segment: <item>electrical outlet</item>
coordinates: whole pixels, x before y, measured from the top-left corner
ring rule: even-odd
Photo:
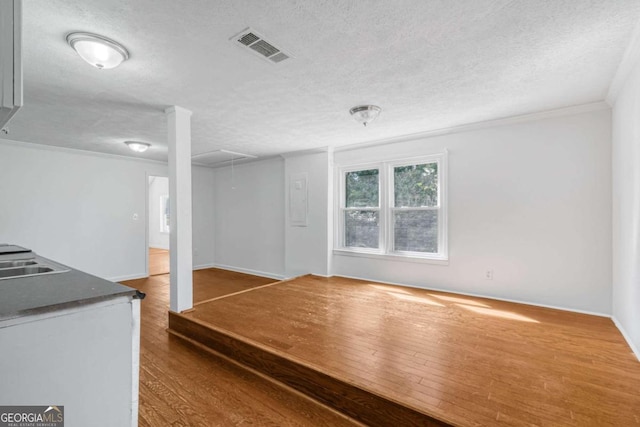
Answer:
[[[485,273],[485,279],[489,280],[493,280],[493,273],[494,273],[492,269],[487,269]]]

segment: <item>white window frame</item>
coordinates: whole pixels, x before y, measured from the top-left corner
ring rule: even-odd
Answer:
[[[383,179],[382,176],[384,172],[381,167],[381,163],[373,163],[369,164],[362,164],[349,167],[341,168],[341,171],[339,180],[340,184],[340,197],[337,222],[341,231],[337,240],[340,248],[350,251],[371,254],[380,254],[384,244],[383,230],[384,228],[384,208],[382,210],[384,194],[385,192],[382,186]],[[379,234],[378,248],[358,248],[345,246],[345,212],[351,210],[371,210],[379,212],[379,227],[381,231]],[[346,208],[346,202],[345,192],[346,184],[346,173],[365,170],[378,169],[378,207],[364,207]]]
[[[334,253],[340,255],[389,259],[396,260],[442,264],[448,264],[448,214],[447,210],[448,192],[448,152],[436,153],[438,154],[379,162],[348,165],[336,168],[337,175],[336,180],[339,186],[335,194],[335,218]],[[349,210],[373,210],[369,208],[346,208],[346,173],[358,171],[378,168],[379,174],[379,205],[377,209],[379,213],[379,248],[358,248],[345,246],[345,230],[344,213]],[[438,163],[438,206],[434,207],[399,208],[394,207],[394,168],[400,166],[414,165],[426,163]],[[396,251],[394,248],[393,211],[438,210],[438,253],[428,253],[408,251]]]

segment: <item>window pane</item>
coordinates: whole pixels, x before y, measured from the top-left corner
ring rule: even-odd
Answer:
[[[380,170],[376,169],[367,170],[348,172],[345,177],[346,185],[345,194],[346,192],[346,207],[379,207],[379,187],[378,183]]]
[[[394,211],[394,249],[397,251],[406,251],[430,253],[438,253],[438,211],[432,210],[422,210],[420,211]]]
[[[379,211],[356,210],[358,211],[345,211],[345,247],[375,248],[379,247]]]
[[[438,205],[438,163],[427,163],[424,164],[394,167],[394,207],[433,207]]]

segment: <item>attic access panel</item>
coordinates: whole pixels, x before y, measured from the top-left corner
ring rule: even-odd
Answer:
[[[216,166],[221,166],[232,163],[256,158],[258,156],[225,150],[216,150],[214,151],[198,154],[192,156],[192,163],[203,166],[207,166],[211,167]]]

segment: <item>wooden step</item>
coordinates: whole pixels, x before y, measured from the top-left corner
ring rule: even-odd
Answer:
[[[408,406],[355,385],[346,380],[330,375],[315,367],[284,353],[228,331],[178,313],[169,312],[169,332],[195,341],[220,354],[274,379],[358,421],[371,426],[447,426],[451,425]]]

